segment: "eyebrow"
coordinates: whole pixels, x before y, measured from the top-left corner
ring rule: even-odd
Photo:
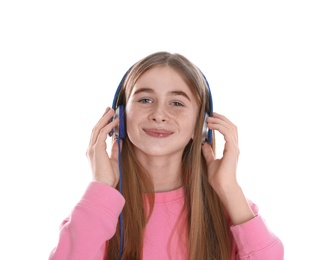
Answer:
[[[176,96],[180,95],[185,97],[186,98],[190,101],[191,101],[188,95],[183,91],[175,90],[176,91],[172,91],[168,92],[168,95],[175,96]],[[137,89],[134,93],[134,95],[138,94],[142,92],[154,93],[155,91],[151,88],[139,88],[141,89]]]

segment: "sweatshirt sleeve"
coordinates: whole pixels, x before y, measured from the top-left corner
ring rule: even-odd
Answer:
[[[62,222],[60,229],[59,240],[57,245],[52,251],[49,257],[49,260],[60,260],[69,259],[74,260],[99,259],[103,259],[104,249],[105,242],[111,238],[115,234],[118,218],[123,208],[125,201],[122,195],[115,189],[105,184],[97,182],[91,182],[87,188],[83,196],[79,202],[75,207],[69,217]]]
[[[231,226],[231,231],[235,242],[233,250],[237,253],[236,259],[261,260],[284,260],[284,249],[283,245],[281,241],[267,226],[264,220],[258,213],[258,209],[255,204],[251,203],[251,207],[256,215],[253,219],[239,225]]]

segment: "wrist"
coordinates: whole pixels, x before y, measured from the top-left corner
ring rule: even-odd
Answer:
[[[232,221],[233,225],[241,224],[255,217],[254,213],[253,213],[247,200],[244,195],[243,190],[237,182],[233,183],[219,187],[216,191],[221,200],[225,207]]]
[[[94,181],[99,182],[105,184],[114,188],[116,188],[118,182],[115,180],[103,178],[98,178],[94,177],[93,179]]]

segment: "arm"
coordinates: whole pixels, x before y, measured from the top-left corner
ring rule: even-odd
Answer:
[[[58,245],[52,252],[49,259],[56,260],[60,260],[69,259],[73,260],[98,259],[103,259],[105,241],[109,240],[115,233],[118,219],[125,202],[123,197],[115,188],[119,180],[118,157],[118,143],[113,140],[112,149],[110,155],[106,151],[107,146],[106,143],[108,133],[118,124],[118,119],[110,121],[114,114],[114,110],[108,107],[93,129],[88,149],[86,153],[90,163],[92,172],[93,181],[88,187],[84,195],[72,212],[69,218],[64,221],[61,226]]]
[[[70,216],[62,224],[60,230],[59,240],[57,245],[50,255],[49,260],[79,259],[81,260],[90,259],[103,259],[105,241],[109,240],[115,233],[119,215],[125,203],[124,199],[118,191],[111,187],[102,183],[96,182],[91,182],[82,198],[73,210]]]
[[[240,186],[239,185],[236,177],[239,154],[237,127],[224,116],[213,112],[213,117],[208,117],[207,122],[210,129],[219,131],[223,135],[226,142],[225,144],[222,158],[216,159],[211,146],[206,142],[202,147],[202,151],[206,161],[208,170],[208,180],[211,185],[218,195],[226,208],[233,224],[236,225],[243,223],[250,220],[255,217],[255,215],[249,205]]]
[[[224,116],[213,112],[213,117],[207,118],[208,127],[221,133],[226,141],[222,158],[216,159],[211,146],[206,142],[202,147],[202,151],[206,161],[208,170],[208,181],[216,192],[223,203],[227,211],[233,226],[231,230],[236,243],[232,251],[236,251],[237,259],[252,259],[263,260],[267,259],[276,260],[283,260],[283,247],[281,242],[266,226],[262,218],[256,214],[258,214],[256,209],[251,207],[248,201],[245,197],[243,191],[238,183],[236,176],[239,154],[237,127]]]
[[[280,239],[274,234],[271,231],[267,226],[263,218],[258,214],[258,210],[255,204],[251,203],[251,207],[256,217],[244,223],[235,226],[231,226],[231,231],[234,239],[233,244],[233,249],[232,251],[234,255],[232,259],[241,260],[245,259],[252,260],[284,260],[284,248],[282,243]]]

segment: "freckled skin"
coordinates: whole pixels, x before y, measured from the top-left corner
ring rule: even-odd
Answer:
[[[130,140],[136,147],[136,153],[138,157],[147,156],[167,156],[171,155],[181,158],[184,148],[192,137],[197,118],[198,111],[198,107],[194,98],[189,88],[177,72],[168,67],[153,68],[148,71],[139,78],[134,87],[126,105],[127,125],[127,133]]]

